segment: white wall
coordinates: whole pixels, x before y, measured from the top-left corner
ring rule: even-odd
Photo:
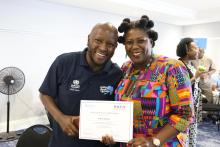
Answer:
[[[78,8],[35,0],[0,0],[0,61],[0,69],[9,66],[15,66],[21,69],[25,73],[26,81],[24,88],[19,93],[10,96],[11,107],[10,130],[15,130],[25,128],[38,123],[47,123],[44,109],[38,97],[38,90],[46,74],[49,67],[57,55],[67,52],[83,50],[86,46],[87,40],[87,36],[91,28],[98,22],[108,21],[118,26],[123,18],[128,16],[123,16],[85,9]],[[175,57],[175,53],[176,45],[182,34],[182,28],[172,25],[156,22],[155,29],[159,34],[159,39],[156,43],[155,49],[155,53],[163,54],[168,56]],[[0,93],[0,132],[5,132],[6,128],[6,110],[7,96]],[[119,45],[112,60],[120,65],[125,61],[125,52],[123,46]]]
[[[155,29],[158,33],[159,37],[158,41],[156,42],[156,46],[154,48],[154,52],[157,54],[159,54],[167,56],[173,58],[177,58],[176,55],[176,49],[178,42],[179,44],[180,39],[182,36],[182,27],[163,23],[156,23]]]
[[[220,53],[220,22],[216,22],[214,23],[209,23],[197,25],[194,25],[183,27],[183,36],[195,37],[200,38],[207,38],[207,47],[205,51],[205,55],[208,57],[212,59],[215,64],[218,70],[219,69],[220,69],[219,55]]]

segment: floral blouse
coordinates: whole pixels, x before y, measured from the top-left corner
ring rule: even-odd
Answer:
[[[190,79],[187,71],[185,66],[181,61],[175,60],[162,56],[155,56],[155,60],[150,65],[145,68],[141,70],[135,70],[132,62],[130,61],[123,64],[122,68],[124,75],[115,92],[115,99],[118,101],[133,101],[134,105],[133,137],[143,136],[148,137],[154,136],[156,134],[168,123],[180,132],[177,136],[173,138],[168,140],[163,146],[185,146],[185,139],[189,124],[193,121],[194,114],[192,94]]]

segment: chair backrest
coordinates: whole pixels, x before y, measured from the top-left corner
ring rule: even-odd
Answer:
[[[50,138],[52,134],[52,130],[48,127],[44,125],[39,124],[37,125],[32,126],[25,130],[19,138],[17,143],[16,147],[48,147],[48,145]]]

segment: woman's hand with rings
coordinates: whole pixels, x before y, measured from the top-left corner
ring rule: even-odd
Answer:
[[[128,144],[132,147],[155,147],[155,145],[153,145],[152,138],[138,137],[136,138],[135,138],[129,141]]]
[[[150,143],[146,142],[146,143],[142,145],[138,145],[137,147],[150,147]]]

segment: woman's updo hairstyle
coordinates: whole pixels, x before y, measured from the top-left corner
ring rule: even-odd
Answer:
[[[155,42],[158,38],[158,33],[151,29],[154,27],[154,22],[152,20],[151,21],[147,15],[143,15],[140,20],[132,21],[131,22],[129,18],[127,18],[123,19],[123,20],[119,27],[118,26],[118,30],[120,33],[124,33],[123,36],[119,36],[118,42],[124,44],[125,40],[125,36],[129,30],[136,28],[140,28],[140,29],[144,30],[150,39],[152,44],[152,48],[153,46],[154,48]]]

